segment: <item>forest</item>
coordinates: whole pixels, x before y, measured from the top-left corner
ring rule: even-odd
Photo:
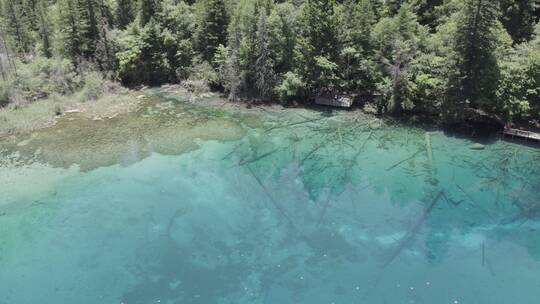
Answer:
[[[540,116],[540,2],[532,0],[263,0],[1,0],[0,58],[2,78],[0,85],[0,107],[18,107],[57,95],[63,95],[85,90],[82,98],[93,99],[120,85],[131,88],[142,85],[155,86],[167,83],[179,83],[193,91],[220,91],[231,99],[306,103],[323,89],[373,98],[378,113],[398,116],[410,113],[422,113],[437,116],[441,121],[459,119],[461,109],[470,108],[497,115],[505,120],[537,122]]]

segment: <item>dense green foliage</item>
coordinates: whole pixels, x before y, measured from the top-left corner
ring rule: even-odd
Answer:
[[[363,97],[376,102],[379,110],[397,115],[405,111],[452,115],[466,106],[498,114],[508,119],[540,119],[540,31],[538,23],[540,9],[534,0],[407,0],[138,0],[1,0],[1,69],[5,84],[19,78],[17,66],[39,65],[43,58],[54,58],[66,75],[80,75],[89,70],[98,71],[127,85],[182,82],[188,86],[202,86],[223,91],[231,97],[259,98],[263,100],[279,99],[283,102],[308,100],[323,91]],[[65,83],[49,84],[40,89],[48,94],[50,90],[65,91]]]

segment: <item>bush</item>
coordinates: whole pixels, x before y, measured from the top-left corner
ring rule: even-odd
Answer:
[[[298,99],[302,98],[305,94],[305,84],[300,77],[296,74],[292,72],[287,72],[284,76],[284,78],[281,83],[281,84],[276,87],[276,91],[279,96],[279,98],[282,103],[286,103],[294,99]]]
[[[189,79],[193,81],[198,80],[204,81],[208,83],[210,85],[214,84],[218,82],[218,76],[216,72],[212,66],[207,62],[203,62],[195,64],[191,67]]]
[[[208,86],[207,82],[200,80],[186,80],[181,82],[182,87],[186,89],[188,91],[196,94],[200,94],[207,93],[210,91],[210,87]]]
[[[89,72],[84,75],[83,79],[84,85],[80,93],[81,101],[97,100],[99,98],[104,94],[105,83],[107,82],[101,74],[97,72]]]
[[[25,64],[17,63],[17,74],[10,74],[8,80],[1,83],[0,92],[0,106],[4,106],[11,104],[17,107],[54,94],[70,94],[76,91],[80,87],[81,83],[80,77],[78,77],[72,64],[67,59],[51,58],[43,58],[39,57],[32,62]]]
[[[540,108],[540,51],[533,49],[522,50],[529,56],[519,56],[515,55],[501,64],[501,73],[497,90],[498,110],[503,113],[509,118],[525,119],[531,117],[539,117],[538,112]]]
[[[84,72],[82,76],[77,73],[72,63],[65,59],[51,58],[52,59],[38,57],[35,61],[25,64],[18,63],[18,73],[10,75],[10,78],[6,81],[0,82],[0,108],[9,105],[13,107],[19,107],[38,100],[48,98],[52,98],[56,95],[64,96],[69,95],[77,101],[81,102],[98,99],[106,93],[117,93],[120,89],[120,85],[107,79],[106,75],[93,70],[89,66],[89,71]]]
[[[14,86],[20,89],[21,92],[29,98],[35,99],[44,97],[53,93],[66,94],[73,93],[80,85],[80,79],[77,75],[74,67],[69,60],[56,58],[45,58],[39,57],[28,64],[23,65],[19,67],[19,72],[17,76],[13,81]]]
[[[191,92],[198,94],[209,92],[213,87],[218,87],[219,78],[217,73],[214,69],[209,63],[205,62],[201,62],[193,65],[189,70],[189,79],[182,81],[182,86]]]

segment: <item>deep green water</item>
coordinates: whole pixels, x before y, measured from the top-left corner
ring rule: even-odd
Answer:
[[[0,304],[97,303],[218,303],[222,304],[265,303],[363,303],[367,304],[420,303],[522,304],[538,303],[540,294],[540,150],[500,141],[488,144],[485,150],[471,150],[471,141],[381,121],[353,112],[324,113],[299,109],[223,107],[196,105],[185,101],[162,98],[135,113],[100,122],[66,118],[54,128],[26,136],[4,138],[0,145]]]

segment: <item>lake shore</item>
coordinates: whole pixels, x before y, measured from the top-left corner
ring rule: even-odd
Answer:
[[[129,115],[128,120],[136,125],[143,124],[148,120],[148,116],[162,112],[166,114],[175,102],[187,102],[196,106],[206,107],[214,111],[224,111],[232,113],[242,113],[255,115],[260,112],[282,115],[286,112],[293,112],[300,109],[328,116],[332,116],[337,114],[353,118],[358,122],[368,122],[373,129],[383,125],[400,125],[404,127],[420,128],[426,131],[433,131],[445,129],[435,120],[429,120],[419,115],[408,115],[398,118],[377,115],[373,105],[357,106],[350,109],[343,109],[307,104],[297,104],[286,106],[276,102],[262,102],[255,100],[230,100],[218,93],[212,92],[197,94],[191,92],[179,85],[170,84],[157,87],[145,87],[134,89],[124,89],[120,91],[104,95],[96,100],[83,102],[67,97],[52,97],[18,108],[12,107],[0,108],[0,146],[12,146],[22,147],[35,136],[35,132],[53,133],[51,128],[63,122],[55,132],[63,132],[62,129],[73,128],[78,129],[70,133],[78,134],[77,142],[96,132],[109,132],[114,133],[114,122],[108,123],[119,116]],[[466,138],[485,144],[497,139],[499,135],[493,132],[496,136],[483,137],[473,134],[466,134]],[[157,125],[151,128],[157,132],[162,132]],[[182,117],[180,116],[173,120],[179,119],[178,124],[182,124]],[[253,123],[257,125],[256,119],[252,119]],[[110,125],[107,130],[103,125]]]
[[[15,134],[24,134],[54,126],[62,119],[74,119],[74,114],[97,122],[113,118],[119,115],[137,111],[146,99],[155,95],[162,95],[166,94],[168,98],[186,100],[197,105],[221,107],[231,110],[241,108],[245,109],[258,108],[265,110],[284,110],[290,108],[303,108],[316,111],[345,111],[356,112],[376,117],[372,112],[356,108],[348,110],[317,106],[308,104],[306,105],[296,104],[286,107],[277,102],[269,102],[265,103],[253,100],[238,99],[234,101],[228,99],[217,92],[193,93],[177,85],[168,84],[159,87],[128,89],[104,95],[96,100],[84,101],[78,101],[70,96],[54,96],[22,106],[11,106],[0,108],[0,138]]]

